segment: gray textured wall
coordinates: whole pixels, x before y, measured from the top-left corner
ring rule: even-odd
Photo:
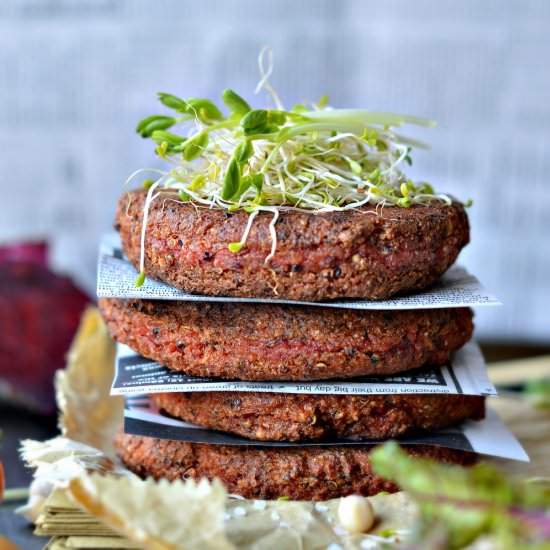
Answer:
[[[155,165],[151,147],[132,132],[138,119],[157,110],[154,94],[161,89],[185,96],[216,96],[227,85],[244,94],[251,94],[258,79],[256,57],[262,45],[270,44],[275,52],[274,84],[287,104],[328,93],[334,106],[355,106],[429,116],[440,120],[440,128],[417,135],[432,142],[433,152],[415,154],[414,174],[464,199],[473,198],[476,205],[470,210],[473,240],[460,259],[505,301],[506,308],[478,311],[477,324],[484,338],[550,340],[550,2],[543,0],[415,0],[368,1],[336,0],[229,1],[3,0],[0,4],[0,171],[3,177],[0,210],[0,240],[49,236],[56,266],[71,273],[90,289],[94,286],[96,245],[101,232],[110,227],[116,202],[126,176],[137,167]]]

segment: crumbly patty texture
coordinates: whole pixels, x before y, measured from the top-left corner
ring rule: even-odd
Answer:
[[[151,204],[147,221],[145,245],[145,272],[147,276],[188,292],[211,295],[272,298],[312,301],[341,298],[385,299],[395,294],[421,290],[431,285],[446,271],[469,240],[469,223],[463,206],[457,203],[450,205],[436,201],[426,205],[416,205],[409,208],[365,206],[355,210],[315,214],[293,211],[282,211],[276,224],[277,246],[274,257],[266,263],[273,242],[268,227],[273,217],[270,212],[260,212],[255,219],[245,245],[237,255],[228,250],[228,243],[241,241],[250,215],[241,210],[233,213],[220,209],[208,209],[180,201],[173,191],[163,191]],[[124,250],[134,266],[139,268],[141,232],[146,190],[136,190],[121,195],[115,225],[120,233]]]
[[[315,380],[401,372],[428,364],[444,364],[451,352],[464,345],[471,337],[473,329],[471,309],[459,308],[407,311],[374,311],[266,304],[176,302],[114,299],[100,299],[99,307],[114,339],[127,345],[143,356],[153,359],[172,369],[182,371],[190,375],[245,380]]]
[[[414,429],[438,429],[454,425],[471,418],[479,421],[484,415],[484,398],[479,396],[418,394],[412,395],[377,395],[369,396],[347,395],[316,395],[249,392],[195,392],[191,393],[161,393],[150,395],[160,408],[171,415],[204,427],[234,433],[251,439],[273,441],[304,441],[330,438],[355,439],[379,439],[396,437]]]
[[[127,467],[141,477],[165,478],[171,480],[182,478],[219,478],[230,493],[256,499],[274,499],[285,496],[295,500],[324,500],[352,494],[373,495],[381,491],[397,491],[396,485],[377,476],[372,471],[369,454],[373,447],[361,445],[320,447],[312,446],[296,448],[269,448],[210,445],[158,439],[126,434],[119,432],[114,440],[118,454]],[[475,463],[475,454],[431,446],[406,446],[411,455],[422,456],[444,462],[466,465]]]

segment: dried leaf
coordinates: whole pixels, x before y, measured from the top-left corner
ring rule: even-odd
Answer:
[[[226,492],[221,483],[217,480],[212,483],[202,479],[198,484],[191,480],[170,483],[166,481],[155,482],[151,478],[145,481],[128,477],[120,478],[90,474],[71,480],[69,490],[72,497],[87,511],[134,542],[138,543],[148,550],[230,550],[235,548],[227,539],[224,531],[223,516],[226,498]]]
[[[70,439],[81,442],[103,451],[110,457],[115,456],[112,440],[114,434],[122,422],[123,398],[110,396],[109,394],[114,372],[115,346],[96,308],[89,308],[84,314],[79,329],[68,354],[66,370],[57,371],[55,381],[57,402],[61,413],[59,423],[62,435]]]

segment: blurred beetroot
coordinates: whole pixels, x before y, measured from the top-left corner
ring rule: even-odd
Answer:
[[[0,247],[0,265],[10,262],[18,262],[34,264],[40,267],[47,268],[48,266],[48,247],[46,242],[37,242],[35,243],[26,243]]]
[[[68,277],[55,274],[48,269],[47,247],[46,243],[29,243],[0,248],[0,390],[9,398],[41,412],[52,413],[55,409],[53,382],[53,373],[64,366],[66,353],[77,328],[80,317],[89,299]]]

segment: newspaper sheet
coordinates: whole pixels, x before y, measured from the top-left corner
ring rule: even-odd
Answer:
[[[152,400],[146,395],[125,397],[124,430],[127,433],[157,438],[207,444],[230,445],[242,445],[258,447],[290,447],[348,445],[373,445],[381,443],[381,440],[327,440],[311,442],[280,442],[251,440],[232,434],[207,429],[161,414]],[[499,457],[523,461],[529,461],[527,454],[519,442],[503,423],[495,411],[488,407],[486,418],[481,421],[467,421],[458,426],[441,430],[419,431],[395,439],[405,445],[434,445]]]
[[[386,376],[368,376],[346,380],[335,380],[296,382],[253,382],[193,377],[167,368],[152,360],[141,357],[128,347],[119,344],[117,348],[116,371],[110,395],[127,395],[139,393],[229,391],[266,392],[308,394],[400,394],[425,393],[481,395],[496,395],[496,390],[488,378],[485,362],[478,345],[472,341],[453,354],[449,363],[442,366],[429,366],[404,373]]]
[[[98,263],[97,286],[97,297],[132,298],[143,299],[222,302],[274,303],[369,310],[429,309],[436,308],[484,306],[502,305],[500,301],[483,287],[477,279],[463,268],[454,266],[430,289],[416,294],[379,301],[355,300],[339,300],[323,302],[309,302],[269,299],[218,297],[190,294],[176,289],[166,284],[149,279],[139,288],[134,285],[138,275],[123,253],[118,234],[111,233],[104,235],[101,243]]]

